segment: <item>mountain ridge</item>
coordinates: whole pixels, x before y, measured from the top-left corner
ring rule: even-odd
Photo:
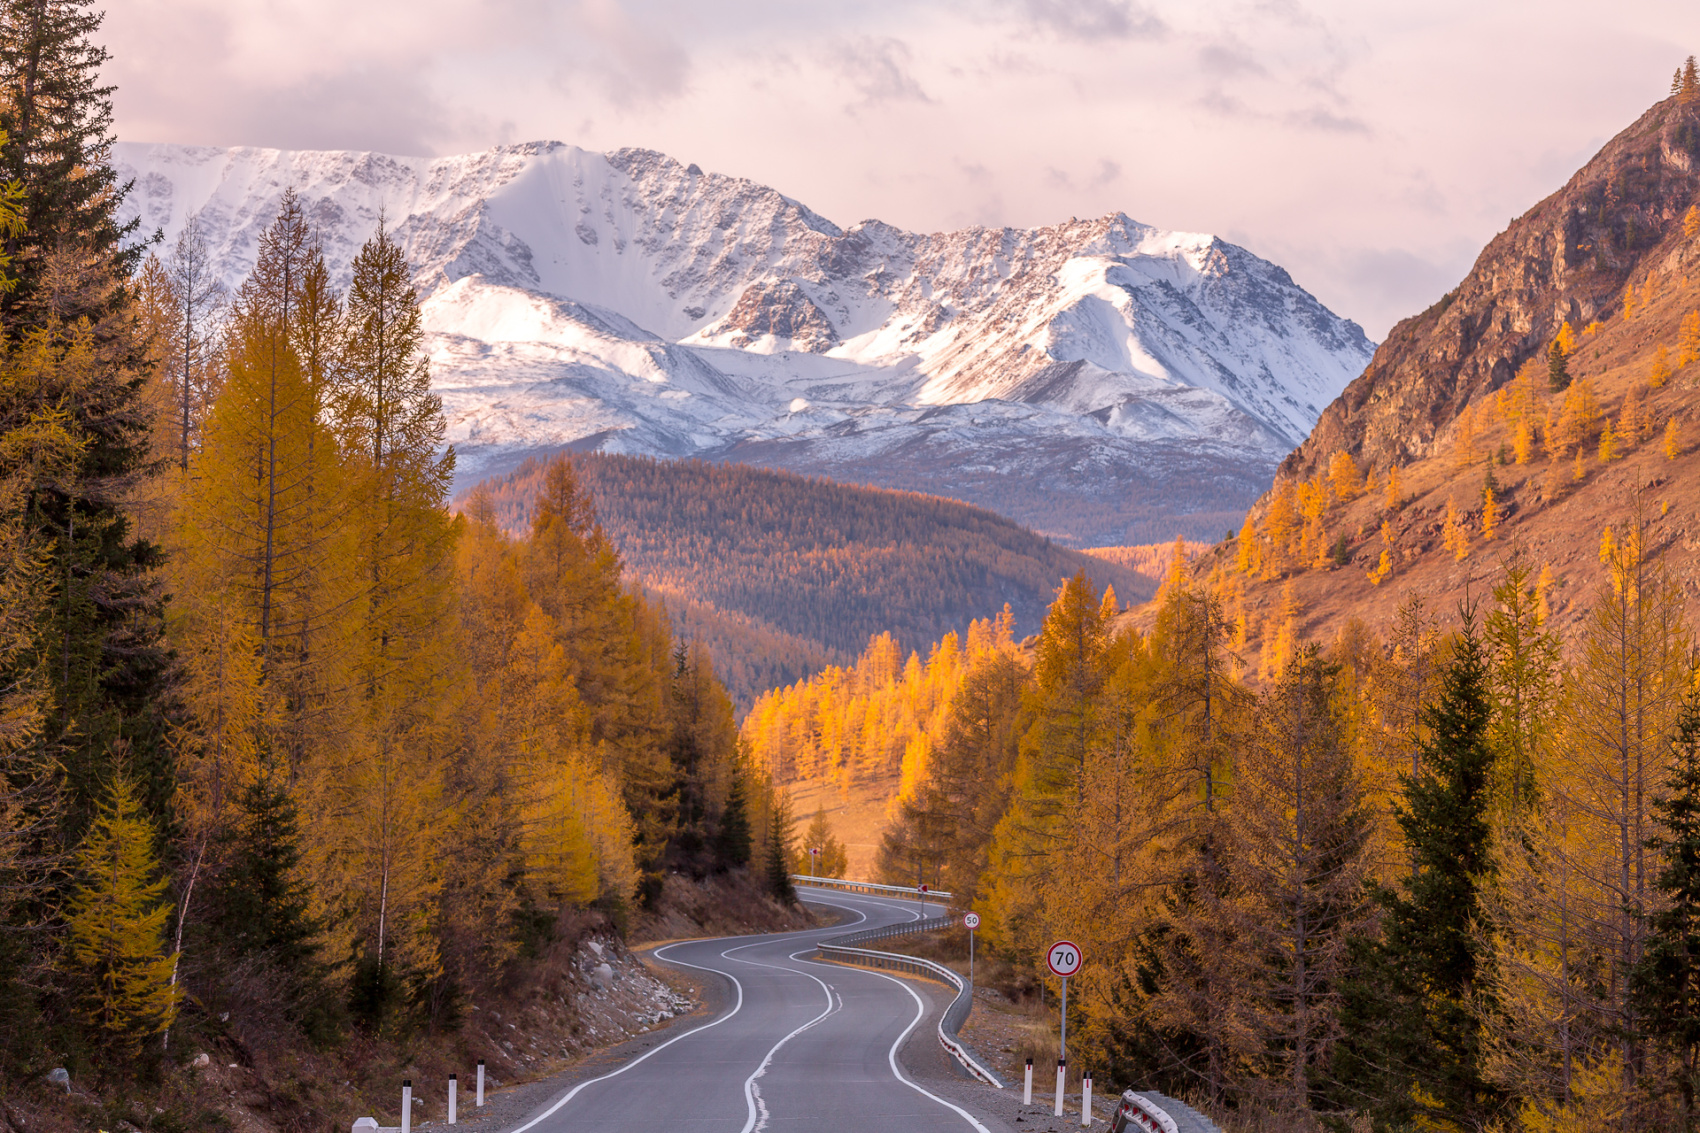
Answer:
[[[285,187],[294,187],[321,237],[333,279],[344,279],[355,251],[383,214],[417,275],[435,377],[467,485],[537,453],[569,446],[656,456],[730,460],[960,498],[1082,546],[1217,535],[1250,501],[1324,407],[1366,363],[1372,350],[1360,327],[1331,313],[1278,266],[1211,235],[1165,232],[1120,214],[1029,229],[975,228],[920,235],[874,219],[844,229],[777,190],[636,148],[600,154],[542,141],[435,160],[363,153],[118,143],[113,159],[134,186],[125,215],[171,239],[193,212],[229,285],[239,281]]]
[[[1485,246],[1469,276],[1441,302],[1396,326],[1365,373],[1324,412],[1311,436],[1285,460],[1275,486],[1254,504],[1237,538],[1203,553],[1190,567],[1241,627],[1238,639],[1254,667],[1269,676],[1295,643],[1395,625],[1413,597],[1443,619],[1499,581],[1503,564],[1519,557],[1540,582],[1550,628],[1571,643],[1607,578],[1601,548],[1633,526],[1643,558],[1692,600],[1700,599],[1700,265],[1700,101],[1661,100],[1608,142],[1557,191],[1537,203]],[[1569,343],[1562,388],[1554,388],[1548,351],[1560,338]],[[1135,624],[1149,624],[1156,611],[1148,607],[1128,615]]]

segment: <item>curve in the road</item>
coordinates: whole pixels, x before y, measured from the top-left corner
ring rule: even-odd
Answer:
[[[878,972],[802,959],[818,940],[862,923],[893,924],[920,916],[910,903],[858,895],[809,893],[806,900],[846,911],[856,919],[826,928],[759,936],[678,942],[655,950],[663,962],[724,977],[731,985],[733,1003],[716,1018],[670,1038],[611,1071],[577,1085],[510,1133],[570,1133],[632,1129],[780,1133],[787,1128],[819,1128],[823,1117],[845,1133],[901,1128],[923,1133],[986,1128],[972,1113],[915,1083],[900,1067],[897,1053],[926,1016],[927,1002],[903,981]]]

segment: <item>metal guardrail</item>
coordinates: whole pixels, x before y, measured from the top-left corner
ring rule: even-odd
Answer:
[[[841,946],[853,946],[951,927],[961,921],[960,915],[948,915],[861,931],[830,938],[825,943]]]
[[[1130,1090],[1122,1094],[1122,1104],[1132,1106],[1130,1116],[1139,1122],[1140,1126],[1151,1133],[1178,1133],[1176,1122],[1168,1113],[1148,1099]]]
[[[973,1076],[999,1089],[1006,1086],[956,1035],[972,1008],[972,985],[956,972],[932,961],[917,957],[850,947],[828,941],[817,945],[817,954],[823,959],[901,971],[938,980],[956,988],[957,994],[942,1016],[938,1025],[938,1035],[941,1046]]]
[[[807,875],[791,875],[794,883],[818,886],[846,892],[866,893],[872,895],[918,899],[948,903],[954,895],[947,892],[930,891],[923,895],[917,887],[892,886],[873,883]]]

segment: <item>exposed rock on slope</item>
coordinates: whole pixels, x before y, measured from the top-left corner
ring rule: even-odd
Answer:
[[[424,294],[435,378],[446,404],[463,484],[558,447],[748,462],[951,496],[992,508],[1071,543],[1117,544],[1220,532],[1267,483],[1275,465],[1371,356],[1361,329],[1329,312],[1277,266],[1211,236],[1162,232],[1119,214],[1029,230],[983,229],[916,235],[874,220],[844,230],[775,190],[636,149],[601,155],[551,142],[433,160],[367,154],[122,144],[114,153],[120,175],[137,179],[126,207],[169,239],[198,211],[227,283],[240,281],[286,186],[295,186],[319,230],[334,277],[346,283],[351,258],[384,213],[407,252]]]
[[[1466,594],[1484,598],[1508,556],[1520,552],[1537,577],[1544,573],[1552,628],[1571,644],[1607,579],[1599,556],[1605,528],[1642,522],[1646,561],[1673,581],[1690,601],[1700,600],[1700,151],[1700,103],[1686,105],[1662,101],[1608,145],[1558,193],[1531,210],[1485,249],[1470,276],[1445,303],[1397,327],[1364,376],[1327,410],[1310,438],[1283,465],[1281,483],[1251,510],[1253,549],[1243,535],[1205,553],[1192,567],[1246,626],[1246,659],[1267,671],[1286,641],[1331,639],[1355,620],[1385,631],[1402,603],[1415,595],[1446,619]],[[1544,352],[1566,320],[1578,334],[1567,364],[1573,385],[1564,393],[1550,389]],[[1342,450],[1376,483],[1369,492],[1347,475],[1342,493],[1328,472]],[[1387,484],[1394,465],[1400,466],[1396,501]],[[1625,287],[1633,289],[1632,313],[1624,310]],[[1512,376],[1533,359],[1527,381]],[[1491,488],[1494,522],[1485,514]],[[1133,618],[1149,623],[1149,607]]]
[[[1342,449],[1378,465],[1431,455],[1445,428],[1469,401],[1508,382],[1525,360],[1546,348],[1566,320],[1577,330],[1620,309],[1625,281],[1679,254],[1663,242],[1700,187],[1700,104],[1684,106],[1673,98],[1658,103],[1612,140],[1560,190],[1537,204],[1487,245],[1464,281],[1431,309],[1397,324],[1366,370],[1324,412],[1307,440],[1283,462],[1283,474],[1304,478]]]

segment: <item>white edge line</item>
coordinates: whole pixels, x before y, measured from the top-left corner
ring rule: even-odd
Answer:
[[[741,982],[732,974],[674,958],[663,958],[662,953],[687,944],[713,943],[719,940],[736,940],[740,937],[723,937],[700,941],[681,941],[658,948],[652,954],[659,959],[665,959],[667,963],[725,976],[734,983],[737,993],[737,999],[731,1010],[710,1022],[680,1034],[656,1046],[608,1073],[580,1083],[547,1109],[509,1133],[524,1133],[556,1113],[586,1087],[617,1076],[638,1065],[667,1047],[686,1038],[718,1025],[738,1014],[743,1004],[743,988]],[[751,1106],[750,1115],[750,1123],[746,1124],[746,1133],[754,1119],[753,1101],[749,1096],[749,1083],[756,1076],[752,1074],[751,1079],[746,1081],[746,1101]],[[771,934],[772,936],[800,935],[806,932],[818,932],[822,929],[810,929],[788,934]],[[865,912],[852,908],[860,917],[858,924],[868,919]],[[763,939],[741,947],[747,947],[768,941]],[[787,1036],[786,1040],[781,1040],[781,1045],[792,1036]],[[766,938],[770,934],[758,934]],[[813,1025],[812,1022],[799,1030]],[[720,956],[727,957],[724,951]],[[728,952],[738,949],[727,949]],[[767,1057],[771,1058],[772,1050]],[[817,978],[816,983],[822,983]],[[840,926],[829,926],[835,928]],[[799,973],[806,975],[810,973]]]
[[[925,1017],[926,1005],[919,995],[903,981],[873,969],[856,968],[898,985],[916,1001],[918,1013],[896,1040],[888,1052],[888,1062],[894,1075],[899,1081],[939,1104],[955,1112],[966,1120],[980,1133],[991,1132],[971,1114],[961,1107],[932,1093],[903,1075],[896,1062],[896,1054],[908,1037]],[[806,963],[821,963],[818,961],[802,961]],[[747,1126],[744,1133],[751,1133]],[[819,903],[832,904],[824,901]]]
[[[916,992],[903,981],[880,972],[864,969],[874,975],[898,985],[914,999],[918,1009],[917,1014],[893,1044],[888,1053],[888,1062],[896,1079],[929,1099],[955,1112],[981,1133],[991,1133],[983,1124],[965,1109],[931,1092],[904,1076],[897,1063],[896,1054],[908,1037],[925,1017],[926,1004]]]
[[[668,958],[668,963],[725,976],[734,983],[738,997],[731,1010],[710,1022],[673,1037],[608,1073],[578,1084],[550,1107],[510,1133],[523,1133],[555,1114],[581,1091],[590,1085],[615,1077],[636,1066],[672,1044],[720,1024],[738,1014],[743,1004],[743,986],[730,972],[722,972],[677,959]],[[680,944],[697,942],[680,942],[656,950],[653,954],[660,959],[662,953]]]

